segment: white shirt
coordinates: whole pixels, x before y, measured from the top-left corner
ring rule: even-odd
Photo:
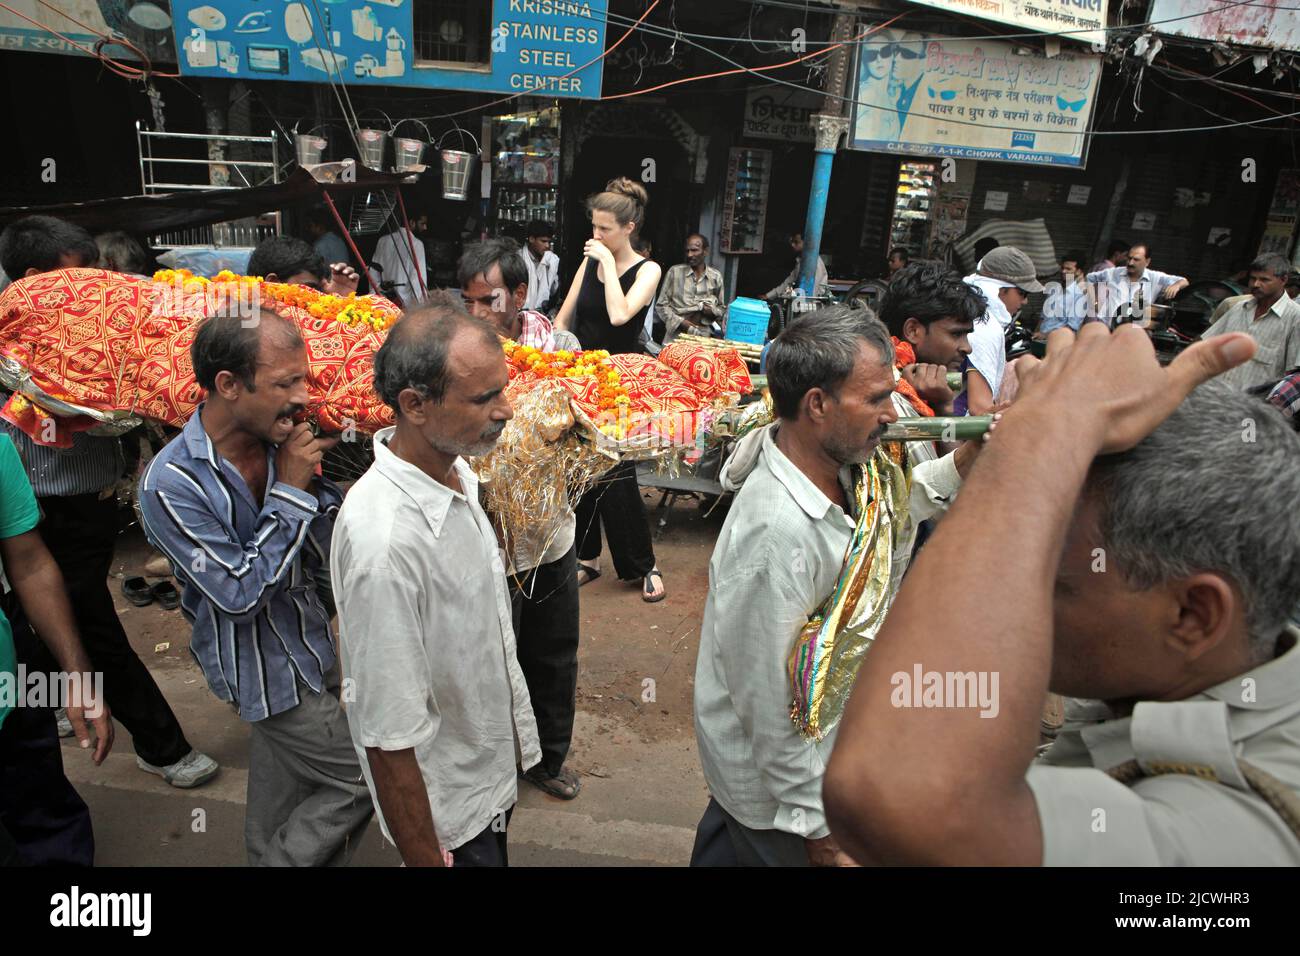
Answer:
[[[713,799],[744,826],[760,830],[775,829],[813,839],[828,835],[821,795],[822,779],[836,738],[834,727],[819,741],[804,740],[789,717],[793,691],[786,665],[802,626],[831,592],[839,576],[856,520],[835,504],[775,446],[773,425],[756,430],[740,442],[722,471],[724,488],[742,481],[713,551],[695,680],[694,709],[697,742],[704,775]],[[920,522],[944,510],[960,483],[950,455],[913,472],[910,506],[912,522]],[[890,587],[900,579],[915,536],[901,535],[893,559],[904,559]],[[841,483],[850,477],[844,468]]]
[[[1006,341],[1004,329],[997,321],[989,318],[978,319],[968,337],[971,351],[968,357],[971,365],[984,379],[996,399],[1006,368]]]
[[[427,279],[425,250],[422,242],[406,226],[380,237],[370,264],[382,268],[382,281],[394,283],[397,303],[405,309],[411,309],[423,299]],[[380,292],[381,273],[372,267],[368,272],[373,291]],[[412,262],[412,247],[415,255],[414,266]]]
[[[559,260],[555,253],[549,250],[544,253],[539,263],[528,248],[524,247],[519,253],[527,267],[529,276],[528,292],[524,308],[530,310],[542,310],[547,303],[553,301],[559,285]]]
[[[541,759],[536,726],[524,677],[518,666],[502,557],[494,532],[478,501],[478,481],[466,463],[457,458],[454,469],[464,493],[456,493],[390,452],[386,443],[396,429],[389,427],[374,435],[375,462],[348,493],[336,521],[331,554],[331,572],[338,609],[345,708],[351,735],[385,835],[391,840],[366,754],[367,746],[392,751],[413,748],[427,789],[438,840],[445,850],[470,841],[517,801],[516,762],[527,770]]]
[[[1246,296],[1225,310],[1201,337],[1207,338],[1232,332],[1246,332],[1256,340],[1258,348],[1251,360],[1222,374],[1218,379],[1233,388],[1243,389],[1263,385],[1278,380],[1300,364],[1300,306],[1284,291],[1276,302],[1258,319],[1255,315],[1257,306],[1253,296]]]
[[[1143,307],[1154,304],[1165,290],[1176,283],[1186,281],[1184,277],[1165,273],[1147,268],[1138,280],[1130,280],[1126,266],[1117,266],[1113,268],[1089,273],[1086,277],[1087,281],[1097,286],[1098,316],[1112,324],[1117,310],[1127,306],[1141,288]]]

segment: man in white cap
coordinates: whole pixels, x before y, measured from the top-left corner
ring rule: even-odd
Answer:
[[[973,416],[990,413],[995,403],[1006,366],[1005,349],[1005,334],[1031,293],[1041,292],[1045,289],[1037,280],[1034,264],[1028,255],[1015,247],[1001,246],[988,252],[978,264],[976,272],[963,280],[981,292],[987,303],[986,310],[968,337],[971,350],[966,371],[967,413]]]

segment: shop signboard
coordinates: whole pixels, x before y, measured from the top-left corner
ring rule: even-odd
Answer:
[[[1102,68],[1102,57],[1080,50],[1062,50],[1052,57],[1020,45],[991,40],[939,37],[904,31],[891,46],[860,48],[855,86],[855,109],[850,144],[853,148],[911,156],[935,156],[1071,167],[1085,166],[1089,127]]]
[[[1264,0],[1246,3],[1229,0],[1153,0],[1148,21],[1158,32],[1213,42],[1294,50],[1300,47],[1300,8],[1295,4]]]
[[[1056,34],[1068,39],[1104,46],[1109,0],[911,0],[916,3],[951,13],[980,18],[1016,27]],[[1207,0],[1188,0],[1203,4]]]
[[[141,50],[155,63],[175,63],[175,55],[169,0],[59,0],[53,3],[44,3],[39,0],[5,0],[5,8],[0,8],[0,49],[91,56],[97,41],[110,34],[119,34]],[[110,44],[103,50],[109,56],[128,63],[138,62],[138,58],[131,48],[118,44]]]
[[[241,9],[227,3],[222,10],[210,0],[172,0],[180,70],[183,75],[343,83],[362,86],[402,86],[591,99],[600,97],[608,0],[491,0],[490,22],[485,16],[481,26],[491,31],[480,62],[455,63],[422,59],[414,37],[413,6],[428,4],[434,15],[427,25],[438,48],[460,44],[470,27],[450,13],[439,21],[438,0],[300,0]],[[474,12],[475,2],[457,8]]]

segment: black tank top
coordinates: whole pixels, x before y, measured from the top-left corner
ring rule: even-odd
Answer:
[[[641,352],[638,340],[649,305],[643,307],[622,326],[613,326],[606,307],[604,284],[598,277],[598,263],[589,259],[586,263],[586,268],[575,309],[574,333],[584,349],[603,349],[612,354]],[[650,260],[642,259],[626,270],[618,279],[625,296],[632,286],[639,269]]]

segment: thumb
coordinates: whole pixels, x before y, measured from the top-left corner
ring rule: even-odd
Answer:
[[[1179,400],[1204,382],[1250,360],[1258,350],[1258,343],[1247,333],[1239,332],[1217,336],[1194,343],[1178,355],[1169,365],[1168,371]]]

